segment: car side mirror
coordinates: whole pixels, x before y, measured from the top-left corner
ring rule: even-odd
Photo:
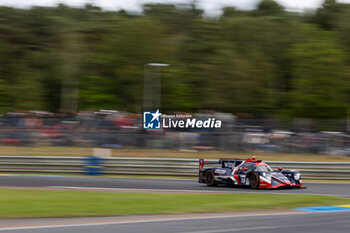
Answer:
[[[278,167],[278,171],[280,171],[280,173],[283,169],[284,168]]]
[[[242,168],[242,171],[247,171],[249,169],[247,168]]]

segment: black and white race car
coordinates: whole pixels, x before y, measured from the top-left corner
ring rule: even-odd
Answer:
[[[236,159],[220,159],[221,168],[204,168],[204,159],[199,159],[199,183],[204,183],[211,187],[219,184],[234,185],[248,186],[254,189],[265,189],[288,188],[302,188],[302,181],[300,172],[296,170],[284,170],[279,167],[279,172],[275,172],[265,163],[264,163],[254,157],[246,160]]]

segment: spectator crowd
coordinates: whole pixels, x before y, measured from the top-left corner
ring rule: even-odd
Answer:
[[[323,153],[350,156],[350,136],[346,127],[346,121],[336,120],[328,120],[327,124],[308,119],[291,119],[287,122],[280,119],[263,118],[259,119],[237,114],[220,113],[208,111],[196,113],[191,116],[198,118],[214,117],[222,121],[222,129],[183,129],[145,130],[142,126],[142,115],[114,110],[100,110],[98,111],[86,111],[73,114],[54,113],[39,111],[22,111],[10,112],[0,117],[0,142],[2,146],[68,146],[91,147],[124,148],[155,148],[201,150],[253,151],[293,153]]]

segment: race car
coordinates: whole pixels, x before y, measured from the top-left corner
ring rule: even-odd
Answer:
[[[247,186],[256,189],[266,189],[289,188],[302,188],[302,181],[300,172],[296,170],[283,170],[282,168],[278,168],[279,172],[274,172],[271,167],[254,157],[246,160],[236,159],[220,159],[218,164],[221,164],[221,168],[204,168],[204,159],[199,159],[199,178],[198,182],[207,184],[209,186],[213,186],[221,184],[228,185]]]

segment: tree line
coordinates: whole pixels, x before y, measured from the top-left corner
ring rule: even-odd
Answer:
[[[204,109],[235,113],[247,113],[281,117],[344,118],[350,101],[350,5],[332,0],[326,0],[321,7],[314,12],[289,12],[272,0],[262,0],[255,10],[245,11],[226,6],[221,16],[215,18],[205,17],[203,10],[194,5],[145,4],[142,14],[133,14],[126,11],[103,11],[97,6],[89,4],[82,8],[74,8],[61,4],[55,7],[33,7],[27,10],[0,6],[0,111],[4,112],[16,109],[32,109],[54,111],[70,111],[93,109],[115,109],[136,112],[142,112],[145,64],[153,62],[172,64],[161,69],[161,109],[193,112]]]

